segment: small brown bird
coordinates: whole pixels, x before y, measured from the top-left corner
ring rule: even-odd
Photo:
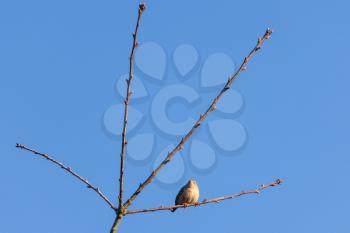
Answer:
[[[179,192],[176,197],[175,201],[175,205],[188,204],[194,204],[198,202],[199,194],[199,188],[196,181],[194,180],[189,180],[187,184],[181,188]],[[175,208],[170,211],[174,212],[177,208]]]

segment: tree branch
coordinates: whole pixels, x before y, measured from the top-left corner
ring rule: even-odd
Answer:
[[[133,41],[131,53],[129,59],[129,78],[126,80],[127,84],[126,97],[124,102],[125,106],[124,111],[124,123],[122,133],[122,141],[120,157],[120,167],[119,188],[119,207],[117,208],[121,208],[123,204],[123,194],[124,172],[124,164],[125,150],[127,142],[126,138],[126,134],[128,119],[128,109],[130,98],[132,94],[131,89],[131,84],[133,77],[133,60],[135,52],[135,50],[138,44],[137,39],[138,30],[141,16],[143,12],[145,9],[145,5],[143,4],[139,4],[138,15],[137,21],[134,33],[132,34],[133,38]]]
[[[255,46],[245,58],[237,71],[234,75],[229,78],[227,82],[219,93],[216,98],[213,99],[209,107],[202,116],[201,115],[190,131],[185,135],[174,149],[168,153],[167,157],[160,163],[156,169],[152,171],[152,172],[145,181],[141,183],[137,189],[125,203],[123,208],[127,209],[146,186],[153,181],[153,180],[160,171],[173,157],[176,153],[182,150],[185,143],[192,135],[201,124],[206,118],[210,112],[214,111],[217,103],[222,96],[230,87],[232,83],[240,74],[240,73],[246,69],[246,65],[252,57],[261,47],[265,40],[269,38],[272,33],[272,30],[268,28],[265,32],[264,36],[261,38],[259,37],[257,42]]]
[[[227,196],[219,197],[213,199],[207,200],[193,204],[186,204],[170,206],[160,206],[160,207],[145,209],[129,210],[124,214],[132,214],[150,212],[172,210],[175,208],[180,208],[195,207],[211,203],[218,203],[221,201],[235,198],[241,196],[249,194],[254,194],[252,193],[260,194],[261,191],[267,188],[274,186],[279,185],[284,182],[282,179],[277,179],[277,180],[271,183],[266,185],[262,185],[258,188],[241,192],[239,193]]]
[[[129,76],[127,80],[126,79],[127,84],[126,97],[124,102],[125,106],[124,111],[124,121],[122,133],[122,141],[120,157],[120,169],[119,184],[118,207],[118,212],[110,232],[112,233],[116,232],[120,224],[122,218],[124,214],[123,202],[124,182],[124,161],[126,145],[127,145],[126,134],[128,119],[128,109],[130,98],[132,94],[131,89],[131,84],[133,77],[133,61],[135,53],[135,50],[138,45],[137,38],[140,21],[142,14],[146,8],[145,4],[139,3],[137,23],[136,24],[134,33],[132,34],[133,38],[133,42],[131,52],[129,59]]]
[[[30,148],[29,148],[24,145],[16,143],[16,148],[24,149],[42,157],[43,157],[51,162],[55,164],[64,170],[78,179],[82,182],[87,185],[87,188],[91,189],[97,193],[113,210],[116,210],[115,206],[112,203],[100,190],[98,187],[92,185],[89,181],[72,170],[73,169],[56,160],[51,157],[47,154],[42,153]]]

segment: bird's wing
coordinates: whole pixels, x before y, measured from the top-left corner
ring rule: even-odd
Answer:
[[[182,201],[180,200],[183,199],[183,194],[186,188],[186,185],[182,187],[176,197],[175,201],[175,205],[181,204]]]

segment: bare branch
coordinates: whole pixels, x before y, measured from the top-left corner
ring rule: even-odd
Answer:
[[[208,200],[204,200],[200,202],[193,204],[186,204],[170,206],[162,206],[154,208],[144,209],[130,210],[126,211],[125,215],[131,214],[160,211],[171,210],[172,210],[176,208],[180,208],[195,207],[211,203],[218,203],[221,201],[235,198],[241,196],[249,194],[258,194],[264,189],[274,186],[279,185],[284,182],[282,179],[277,179],[277,180],[269,184],[260,186],[259,188],[254,189],[246,191],[243,191],[239,193],[227,196],[220,197]]]
[[[130,206],[135,199],[146,186],[153,181],[153,180],[160,171],[173,157],[177,152],[181,151],[185,143],[192,135],[201,124],[206,118],[210,112],[214,111],[217,103],[222,96],[230,87],[232,83],[240,74],[240,73],[246,69],[246,65],[254,54],[260,49],[264,41],[268,39],[272,33],[272,30],[268,28],[265,32],[264,36],[258,39],[257,43],[255,46],[244,60],[235,74],[229,78],[227,82],[217,96],[212,101],[209,107],[205,112],[205,113],[201,115],[190,131],[185,135],[174,149],[168,153],[167,157],[160,163],[156,169],[152,171],[152,172],[144,182],[140,184],[136,191],[132,194],[130,198],[125,202],[124,207],[126,210]]]
[[[87,188],[91,189],[97,193],[113,210],[117,210],[116,209],[110,200],[101,192],[99,188],[93,185],[86,179],[78,174],[72,170],[72,168],[67,166],[60,162],[54,159],[47,154],[42,153],[30,148],[26,147],[25,145],[19,144],[17,142],[16,147],[18,148],[26,150],[31,152],[37,155],[41,156],[60,167],[61,168],[81,181],[82,182],[87,185]]]
[[[130,98],[132,94],[131,89],[131,84],[133,77],[133,60],[136,48],[138,43],[137,40],[138,31],[140,20],[142,14],[145,9],[145,5],[140,3],[138,11],[138,17],[134,33],[133,34],[133,42],[131,52],[129,59],[129,77],[126,81],[127,85],[126,96],[124,103],[125,104],[124,113],[124,123],[122,133],[122,141],[120,157],[120,162],[119,193],[119,208],[121,208],[123,203],[123,194],[124,172],[124,161],[126,144],[127,144],[126,138],[126,134],[128,119],[128,109]]]
[[[132,94],[131,89],[131,84],[133,77],[133,61],[135,53],[135,50],[138,45],[137,38],[138,32],[141,16],[144,11],[146,7],[143,3],[139,4],[138,13],[137,23],[136,24],[134,33],[132,34],[133,42],[131,52],[129,59],[129,78],[126,80],[127,84],[126,97],[124,102],[125,106],[124,111],[124,118],[122,134],[122,141],[120,157],[120,170],[119,185],[119,189],[118,202],[119,200],[118,208],[118,212],[115,220],[111,229],[112,233],[116,231],[121,221],[122,217],[124,213],[123,203],[124,183],[124,163],[125,151],[127,142],[126,138],[126,134],[128,119],[128,109],[130,98]]]

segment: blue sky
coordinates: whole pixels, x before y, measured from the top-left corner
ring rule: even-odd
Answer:
[[[120,232],[175,232],[181,231],[254,233],[255,232],[347,232],[350,228],[347,218],[350,202],[347,198],[350,155],[348,139],[350,111],[348,102],[350,98],[348,72],[350,33],[348,29],[350,3],[346,1],[206,1],[150,1],[146,2],[148,8],[143,17],[140,30],[140,42],[152,41],[162,46],[166,54],[167,65],[164,76],[177,76],[171,61],[174,49],[184,43],[193,45],[198,51],[199,61],[189,80],[199,79],[202,65],[211,54],[221,52],[229,55],[238,64],[268,27],[274,28],[274,33],[234,85],[244,98],[244,107],[237,114],[224,116],[236,120],[245,127],[248,136],[244,146],[236,153],[223,152],[214,148],[216,155],[215,165],[208,170],[198,171],[191,165],[186,148],[183,153],[185,168],[182,178],[176,184],[164,185],[157,181],[149,185],[130,208],[151,207],[172,204],[178,190],[187,178],[195,178],[201,187],[201,198],[209,198],[249,189],[278,178],[284,178],[286,182],[280,187],[268,189],[259,196],[251,196],[191,209],[129,216],[124,219]],[[115,89],[116,80],[128,71],[128,59],[138,2],[97,1],[1,1],[0,6],[0,102],[1,106],[0,137],[0,180],[0,232],[12,233],[25,232],[107,232],[114,218],[113,212],[93,193],[67,174],[43,160],[14,147],[16,141],[48,153],[72,167],[102,189],[113,201],[117,200],[118,155],[120,148],[118,137],[108,133],[103,122],[104,114],[109,107],[122,102]],[[156,153],[141,164],[128,159],[126,165],[126,196],[130,195],[148,174],[156,158]],[[180,122],[187,109],[180,103],[170,110]],[[203,92],[201,101],[193,113],[200,113],[209,102],[210,93]],[[146,86],[151,96],[166,84]],[[204,128],[198,137],[212,145]],[[161,143],[172,138],[155,131]],[[136,67],[139,78],[147,80],[144,70]],[[146,120],[142,125],[146,131],[155,127]],[[151,113],[141,103],[140,110],[146,117]]]

